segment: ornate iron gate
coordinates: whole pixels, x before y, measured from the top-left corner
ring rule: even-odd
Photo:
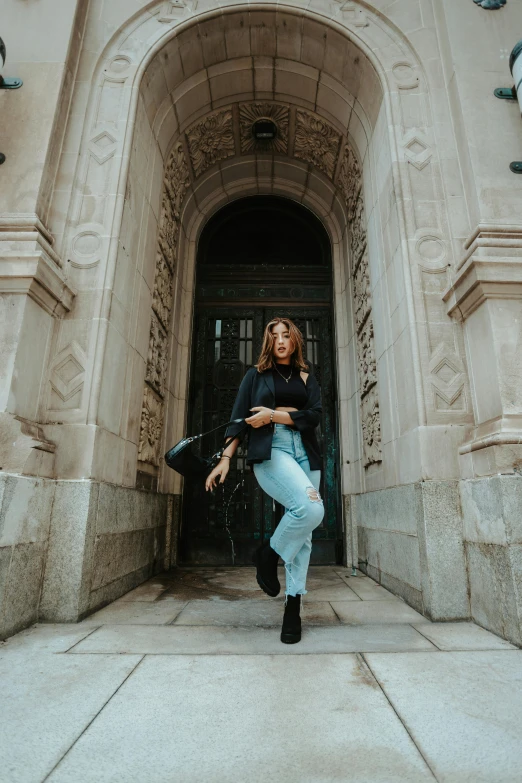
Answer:
[[[305,355],[310,362],[322,388],[323,414],[318,434],[323,449],[323,470],[321,491],[325,504],[325,517],[321,526],[313,532],[312,563],[338,563],[342,553],[341,535],[341,514],[338,460],[337,425],[331,322],[329,309],[310,306],[264,307],[257,305],[251,306],[220,307],[200,306],[196,315],[189,418],[189,432],[194,433],[208,430],[228,420],[240,382],[247,369],[257,362],[265,323],[274,316],[283,313],[294,320],[301,330],[305,339]],[[182,563],[225,565],[251,564],[251,554],[261,541],[270,537],[284,511],[261,491],[251,470],[246,466],[244,450],[240,446],[232,462],[225,484],[213,493],[206,493],[199,482],[187,480],[184,485],[180,553]],[[205,453],[219,449],[223,437],[221,432],[215,435],[213,444],[209,436],[203,446]]]

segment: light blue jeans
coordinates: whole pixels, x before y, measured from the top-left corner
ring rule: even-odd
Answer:
[[[253,465],[254,474],[263,491],[285,507],[285,512],[270,540],[271,547],[278,553],[285,563],[286,579],[286,595],[306,594],[306,580],[312,546],[312,532],[322,521],[324,514],[324,507],[318,491],[321,477],[321,470],[310,470],[309,461],[302,442],[301,434],[295,428],[282,424],[275,424],[272,445],[271,459]]]

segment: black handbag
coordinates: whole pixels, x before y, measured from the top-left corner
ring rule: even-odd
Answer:
[[[200,439],[218,430],[233,424],[244,422],[243,418],[230,421],[204,433],[193,436],[183,438],[165,454],[164,458],[168,466],[185,477],[206,477],[220,461],[225,445],[213,455],[207,458],[198,456],[191,451],[191,444]]]

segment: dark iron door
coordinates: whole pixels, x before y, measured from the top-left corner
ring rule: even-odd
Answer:
[[[240,445],[233,460],[225,484],[212,493],[206,493],[201,481],[185,480],[183,496],[183,516],[180,545],[180,558],[182,563],[224,565],[250,565],[252,552],[262,541],[271,536],[284,510],[261,490],[245,460],[245,452]],[[196,317],[191,385],[191,406],[189,410],[189,433],[205,431],[228,421],[239,385],[245,373],[258,359],[264,326],[268,320],[281,312],[282,308],[252,306],[225,308],[199,307]],[[325,517],[321,526],[314,531],[313,563],[338,563],[341,550],[341,521],[335,389],[330,313],[326,308],[294,307],[284,306],[284,313],[295,321],[305,337],[305,355],[310,362],[322,388],[323,414],[318,433],[323,452],[323,466],[321,493],[325,503]],[[223,441],[223,431],[204,439],[202,447],[204,455],[217,451]]]

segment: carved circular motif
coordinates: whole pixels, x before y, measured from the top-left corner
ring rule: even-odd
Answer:
[[[107,69],[113,73],[118,75],[124,72],[131,65],[131,61],[129,57],[122,55],[118,55],[108,62]]]
[[[443,241],[436,237],[432,236],[427,236],[422,238],[417,242],[416,249],[420,257],[430,264],[438,265],[446,258],[446,249]]]
[[[301,287],[295,286],[297,287],[292,287],[290,290],[290,294],[292,298],[297,299],[302,299],[304,295],[304,289]]]
[[[397,82],[400,89],[411,89],[419,85],[419,79],[413,67],[408,62],[400,62],[393,65],[392,72]]]
[[[96,254],[99,249],[101,244],[101,240],[99,235],[93,232],[83,232],[78,234],[73,241],[73,250],[78,256],[91,257]]]

